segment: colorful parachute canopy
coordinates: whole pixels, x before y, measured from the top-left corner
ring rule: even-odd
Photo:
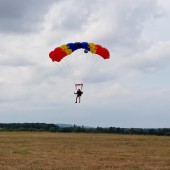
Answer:
[[[49,57],[54,61],[60,62],[65,56],[69,55],[76,50],[81,49],[85,49],[87,53],[87,51],[89,51],[94,54],[97,54],[105,59],[109,59],[110,55],[109,50],[105,48],[100,45],[94,44],[95,43],[81,42],[76,42],[74,43],[70,43],[62,45],[61,46],[56,48],[52,51],[49,53]]]

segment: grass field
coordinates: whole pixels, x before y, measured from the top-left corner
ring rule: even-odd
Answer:
[[[128,135],[97,134],[64,133],[18,132],[0,132],[0,170],[110,170],[114,169],[125,170],[141,170],[145,169],[150,170],[170,170],[170,137],[150,136]]]

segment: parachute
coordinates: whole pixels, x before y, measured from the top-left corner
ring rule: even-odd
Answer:
[[[59,63],[58,66],[60,66],[65,71],[67,70],[71,76],[74,82],[76,89],[80,87],[82,90],[83,84],[82,82],[84,82],[88,76],[86,75],[93,75],[90,73],[94,73],[92,71],[95,65],[104,59],[108,59],[110,58],[110,54],[108,50],[104,47],[98,44],[91,43],[85,42],[77,42],[73,43],[70,43],[64,44],[60,46],[55,48],[54,50],[49,53],[49,56],[53,62],[55,62]],[[82,53],[80,49],[84,49],[84,53]],[[71,55],[70,56],[70,57],[67,56]],[[95,54],[97,55],[92,55]]]
[[[108,50],[108,49],[105,48],[100,45],[92,43],[84,42],[76,42],[74,43],[70,43],[62,45],[61,46],[56,48],[52,51],[49,53],[49,57],[52,59],[53,63],[54,61],[59,62],[65,57],[71,54],[75,51],[79,49],[84,49],[84,52],[87,53],[88,53],[88,51],[92,53],[93,54],[97,54],[103,58],[104,59],[108,59],[110,58],[110,54]]]

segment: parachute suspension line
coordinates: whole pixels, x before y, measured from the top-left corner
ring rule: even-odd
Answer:
[[[67,60],[63,60],[65,61],[60,62],[60,64],[57,63],[58,68],[63,72],[68,74],[68,73],[72,72],[71,66],[69,64]],[[76,84],[76,83],[71,73],[71,78],[72,76],[71,81],[74,83],[72,84]]]
[[[60,63],[56,63],[57,66],[60,70],[61,71],[64,73],[67,73],[69,71],[67,69],[69,68],[66,68],[66,65],[65,67],[63,63],[61,64],[62,63],[58,64]]]
[[[96,65],[102,60],[100,59],[96,59],[98,60],[93,60],[95,61],[91,64],[90,68],[87,73],[83,81],[86,82],[84,81],[88,80],[88,77],[90,73],[94,70]]]
[[[77,90],[78,90],[78,86],[79,86],[81,85],[77,83],[80,83],[80,78],[78,73],[78,77],[77,75],[76,77],[77,73],[75,73],[79,71],[79,68],[81,64],[80,62],[81,60],[80,61],[81,57],[80,58],[79,54],[76,54],[71,57],[75,58],[72,60],[74,62],[72,63],[74,68],[75,68],[72,76],[75,76],[72,78],[76,78],[74,79],[75,81],[74,80],[74,85],[76,89]],[[82,87],[81,88],[82,90]]]
[[[81,56],[77,55],[75,57],[74,63],[75,61],[75,65],[79,71],[79,67],[82,67],[82,60]],[[83,85],[82,81],[80,77],[80,74],[77,78],[77,81],[79,81],[75,83],[76,91],[78,88],[78,86],[82,86],[79,88],[82,90]],[[77,84],[78,83],[80,84]]]
[[[98,64],[101,63],[101,59],[98,58],[96,62],[95,60],[94,66],[93,64],[91,71],[93,71]]]
[[[73,61],[71,65],[69,64],[69,60],[65,59],[63,64],[65,67],[66,69],[67,67],[68,72],[71,77],[71,81],[72,80],[74,85],[75,85],[77,91],[77,85],[81,85],[81,90],[83,85],[81,81],[81,83],[82,84],[77,84],[75,83],[80,83],[80,82],[76,82],[74,76],[73,77],[74,69],[73,68],[75,63],[78,64],[79,64],[79,61],[77,60],[80,60],[80,57],[78,56],[79,57],[75,56],[75,60],[70,60]]]
[[[81,84],[75,84],[76,89],[77,91],[77,86],[81,86],[81,91],[83,87],[83,86],[82,82]]]
[[[73,70],[71,66],[70,65],[67,60],[65,61],[68,71],[69,69],[70,73],[73,83],[76,84],[76,83],[72,74]]]
[[[72,68],[71,67],[71,66],[74,67],[74,69],[71,69],[72,71],[71,75],[74,80],[74,84],[75,84],[77,90],[76,82],[77,84],[78,82],[81,86],[82,82],[83,84],[81,74],[79,74],[75,73],[81,71],[81,69],[85,63],[83,62],[83,58],[79,55],[81,54],[77,54],[73,56],[69,56],[75,59],[69,61],[73,61],[72,62],[70,67],[70,64],[69,64],[67,59],[67,63],[68,67]],[[77,72],[74,72],[75,71]],[[82,87],[81,88],[82,90]]]
[[[72,70],[68,67],[70,66],[66,66],[69,64],[67,64],[67,60],[65,58],[64,60],[58,63],[58,65],[59,65],[61,69],[65,71],[65,73],[68,73]]]

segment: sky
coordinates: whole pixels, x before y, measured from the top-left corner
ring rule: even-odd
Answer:
[[[87,0],[0,0],[0,91],[0,123],[17,123],[32,122],[57,123],[83,125],[95,127],[99,126],[103,127],[142,128],[170,128],[170,32],[170,1],[164,0],[95,0],[93,1]],[[73,58],[64,59],[61,63],[52,62],[49,56],[50,51],[61,45],[71,42],[92,42],[106,47],[110,52],[110,59],[106,60],[98,60],[99,56],[89,54],[84,54],[82,50],[70,55]],[[83,93],[80,104],[75,102],[75,95],[74,78],[77,76],[82,77],[86,74],[86,79],[83,79]],[[83,62],[80,69],[75,66],[73,61],[77,57],[79,57],[77,62]],[[90,64],[97,61],[93,70]]]

